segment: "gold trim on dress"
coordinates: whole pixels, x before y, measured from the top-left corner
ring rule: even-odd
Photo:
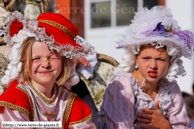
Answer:
[[[63,127],[69,118],[73,104],[75,99],[77,95],[77,94],[72,93],[70,98],[69,99],[68,103],[67,104],[66,110],[65,111],[65,115],[64,113],[65,117],[63,123]]]
[[[0,106],[8,107],[8,108],[16,110],[21,112],[27,115],[28,117],[29,115],[29,111],[22,107],[14,105],[14,104],[8,102],[2,101],[0,101]]]
[[[69,122],[69,126],[73,125],[87,121],[91,119],[92,119],[92,112],[90,115],[83,119],[75,122]]]
[[[33,86],[32,82],[30,82],[30,83],[32,87],[35,91],[47,104],[52,104],[50,103],[54,102],[57,97],[56,95],[58,94],[58,86],[54,85],[54,89],[55,91],[53,92],[56,92],[55,96],[51,99],[46,98],[46,97]]]
[[[24,92],[28,97],[30,101],[31,106],[30,104],[30,106],[31,110],[29,115],[27,116],[29,116],[29,120],[32,121],[34,121],[34,108],[33,103],[31,97],[26,90],[22,88],[19,86],[16,87],[16,88]]]
[[[55,22],[48,20],[38,20],[38,22],[40,22],[48,24],[56,27],[63,31],[68,35],[74,40],[75,36],[71,31],[64,26],[56,22]]]

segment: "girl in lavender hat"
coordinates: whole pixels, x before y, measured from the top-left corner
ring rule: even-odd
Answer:
[[[186,58],[191,58],[193,51],[194,37],[192,32],[187,30],[181,30],[177,23],[173,18],[170,10],[160,6],[156,6],[149,10],[145,8],[135,14],[134,20],[132,20],[132,24],[128,27],[126,32],[118,43],[118,48],[122,48],[126,51],[122,62],[111,77],[111,81],[104,95],[101,109],[98,120],[100,129],[140,129],[147,128],[170,129],[191,129],[190,123],[180,89],[175,79],[179,76],[185,76],[185,71],[180,58],[183,56]]]

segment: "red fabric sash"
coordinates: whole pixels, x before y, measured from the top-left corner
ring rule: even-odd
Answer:
[[[17,110],[29,116],[30,110],[30,101],[26,93],[19,87],[17,87],[18,83],[17,81],[16,81],[12,83],[6,90],[1,96],[0,94],[0,110],[3,110],[5,106],[6,107],[9,107],[10,109]]]
[[[75,93],[74,96],[72,92],[72,96],[70,98],[66,108],[66,111],[64,115],[64,119],[65,120],[65,117],[69,116],[70,117],[66,120],[68,121],[64,121],[66,123],[62,124],[64,125],[63,128],[66,129],[68,126],[84,122],[85,121],[90,120],[92,117],[92,112],[89,106],[82,100],[77,96],[75,98]],[[72,102],[69,101],[71,101],[74,100],[72,104]],[[68,90],[67,87],[66,89]],[[70,89],[69,91],[71,92]]]

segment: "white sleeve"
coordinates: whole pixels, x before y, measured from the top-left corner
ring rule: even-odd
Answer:
[[[28,116],[27,115],[20,112],[16,110],[13,110],[9,108],[5,107],[3,111],[1,112],[0,113],[0,120],[3,121],[30,121]]]
[[[12,109],[5,107],[0,108],[4,110],[1,110],[0,113],[0,123],[3,121],[30,121],[28,116],[27,115],[20,112],[16,110],[12,110]],[[29,127],[27,128],[21,128],[24,129],[31,129]],[[14,127],[11,129],[17,129],[19,128],[14,128]]]
[[[69,128],[66,129],[96,129],[96,128],[95,124],[90,121],[92,120],[87,120],[89,121],[84,121],[84,122],[73,125],[67,127]]]
[[[85,57],[90,64],[90,67],[86,67],[81,64],[80,65],[79,63],[77,68],[79,69],[77,69],[79,72],[80,73],[87,79],[92,78],[93,76],[93,72],[96,65],[98,61],[97,58],[97,54],[95,53],[88,55]],[[75,40],[77,44],[87,45],[91,46],[92,45],[80,36],[78,36],[80,35],[76,36]]]

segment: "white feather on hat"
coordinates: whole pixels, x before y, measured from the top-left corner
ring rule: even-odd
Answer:
[[[135,60],[136,56],[140,51],[141,45],[150,44],[158,48],[166,46],[166,47],[168,54],[171,58],[171,65],[165,77],[170,81],[174,81],[177,76],[182,76],[186,75],[186,73],[182,64],[183,63],[181,59],[179,59],[183,56],[190,59],[192,57],[194,46],[194,35],[191,31],[187,30],[182,31],[176,20],[174,19],[170,9],[165,8],[167,7],[160,6],[156,6],[151,9],[144,8],[135,14],[134,18],[124,34],[120,37],[119,41],[117,42],[118,46],[117,48],[122,48],[126,50],[126,52],[124,56],[123,57],[123,61],[118,67],[115,71],[116,72],[122,71],[127,72],[133,72],[135,69]]]
[[[191,58],[193,52],[194,42],[193,32],[187,30],[183,31],[182,31],[180,26],[178,26],[178,22],[174,19],[170,9],[165,8],[167,7],[160,6],[156,6],[151,9],[144,8],[135,14],[134,18],[124,34],[122,36],[118,42],[117,41],[118,47],[122,47],[125,48],[134,45],[141,45],[156,42],[161,45],[170,46],[172,42],[175,46],[179,46],[181,51],[182,52],[178,53],[187,58]],[[151,34],[155,28],[156,30],[156,28],[159,23],[161,23],[161,24],[160,28],[162,25],[166,30],[163,34],[158,31],[161,34],[155,35],[157,34]],[[170,29],[174,32],[168,32],[167,33],[167,29]]]

